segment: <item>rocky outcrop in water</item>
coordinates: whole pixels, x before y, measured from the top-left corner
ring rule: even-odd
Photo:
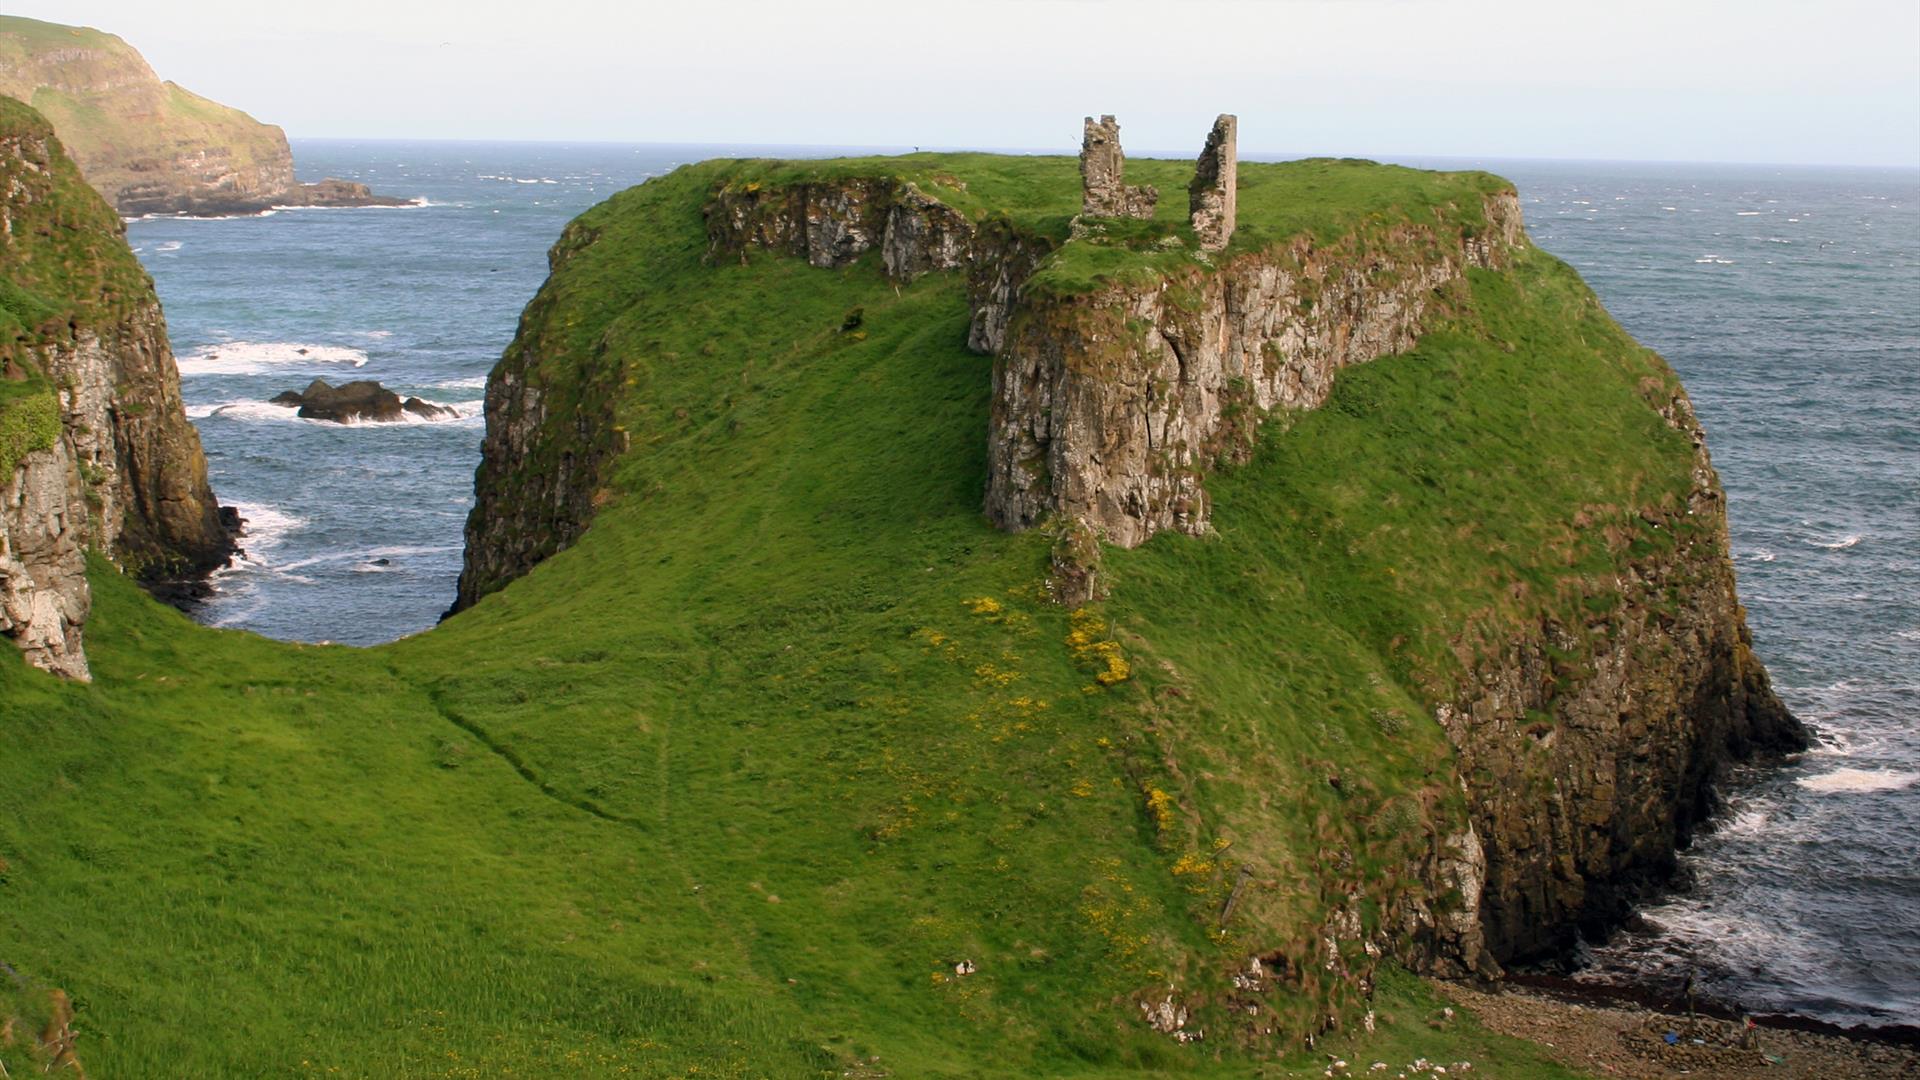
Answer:
[[[298,417],[346,424],[360,422],[398,422],[410,416],[425,420],[450,419],[458,416],[457,410],[427,402],[418,397],[403,398],[374,380],[355,380],[336,387],[321,379],[314,379],[304,391],[286,391],[271,398],[270,403],[296,409]]]
[[[151,587],[164,588],[199,577],[228,560],[234,545],[209,488],[198,434],[185,416],[165,324],[148,278],[125,244],[119,219],[83,182],[42,119],[16,102],[0,98],[0,268],[12,288],[2,370],[8,381],[0,401],[0,634],[12,638],[37,665],[80,679],[88,675],[81,637],[91,601],[84,574],[87,549],[103,551]]]
[[[123,216],[168,213],[208,216],[257,213],[275,206],[345,206],[408,205],[408,201],[376,196],[362,184],[330,179],[313,185],[296,182],[291,152],[283,130],[160,79],[137,51],[118,37],[97,30],[0,15],[0,93],[31,104],[45,115],[89,182]]]

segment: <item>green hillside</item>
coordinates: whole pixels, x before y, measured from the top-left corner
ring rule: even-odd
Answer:
[[[158,78],[138,52],[116,35],[93,29],[0,14],[0,94],[26,101],[50,121],[93,186],[121,213],[134,214],[189,209],[197,205],[267,200],[294,185],[291,155],[283,130]]]
[[[65,684],[0,655],[0,962],[76,998],[81,1057],[92,1076],[1319,1076],[1326,1060],[1300,1040],[1335,1014],[1362,1056],[1474,1060],[1476,1076],[1559,1077],[1531,1048],[1426,1020],[1437,1007],[1416,982],[1383,968],[1374,1035],[1356,1034],[1366,1002],[1322,967],[1315,931],[1352,888],[1369,920],[1409,882],[1395,868],[1465,818],[1450,749],[1429,708],[1479,640],[1599,603],[1622,552],[1674,542],[1634,513],[1684,498],[1693,448],[1647,405],[1675,385],[1663,362],[1625,337],[1569,268],[1531,249],[1507,273],[1474,272],[1415,352],[1345,371],[1327,408],[1269,424],[1251,461],[1211,480],[1217,537],[1168,536],[1106,556],[1112,599],[1072,614],[1044,600],[1049,534],[999,534],[980,515],[991,359],[965,351],[965,283],[938,273],[896,290],[869,256],[845,272],[769,255],[709,266],[700,209],[718,182],[765,182],[786,165],[721,162],[687,168],[612,198],[576,225],[599,239],[565,262],[522,326],[540,335],[556,395],[613,392],[628,443],[582,542],[432,632],[376,649],[298,646],[194,626],[97,565],[91,686]],[[1377,225],[1457,202],[1492,181],[1352,163],[1243,166],[1241,245]],[[1065,223],[1079,192],[1071,160],[955,156],[838,165],[923,171],[960,180],[979,207]],[[1255,1027],[1229,1012],[1232,975],[1254,954],[1285,958],[1287,975]],[[1185,1046],[1145,1029],[1136,1002],[1173,984],[1208,1037]],[[22,1016],[45,1010],[38,991],[0,981]],[[1186,166],[1135,161],[1129,179],[1155,181]],[[1252,883],[1223,927],[1219,914],[1245,866]],[[1062,288],[1104,270],[1063,258]],[[17,1045],[0,1056],[20,1076],[30,1054]]]

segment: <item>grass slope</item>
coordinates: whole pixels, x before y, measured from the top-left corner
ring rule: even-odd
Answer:
[[[294,646],[193,626],[99,566],[89,644],[96,683],[71,687],[0,656],[0,961],[79,997],[82,1058],[95,1075],[1317,1076],[1324,1061],[1291,1041],[1243,1044],[1218,1001],[1250,950],[1303,950],[1347,879],[1387,896],[1377,876],[1460,815],[1449,752],[1424,703],[1454,672],[1452,641],[1579,604],[1616,554],[1574,519],[1675,498],[1692,456],[1641,400],[1640,382],[1672,375],[1616,328],[1570,270],[1537,252],[1451,298],[1456,314],[1412,353],[1346,372],[1329,408],[1267,428],[1253,462],[1214,480],[1218,538],[1165,537],[1107,558],[1116,590],[1106,606],[1074,617],[1041,599],[1048,537],[997,534],[980,517],[990,360],[965,352],[963,283],[937,274],[896,292],[869,261],[835,272],[772,256],[706,267],[699,206],[727,163],[683,169],[589,212],[601,240],[567,262],[525,328],[547,336],[555,384],[617,370],[626,453],[582,542],[433,632],[373,650]],[[1565,1076],[1522,1045],[1424,1021],[1438,1007],[1411,981],[1386,979],[1379,1030],[1353,1052],[1476,1061],[1476,1076]],[[1067,203],[1076,179],[1056,166],[959,156],[925,160],[985,201],[1027,183],[1036,212]],[[1138,1024],[1133,996],[1171,982],[1200,1002],[1209,1040],[1182,1047]],[[1329,992],[1312,982],[1273,1001],[1275,1026],[1314,1025]],[[1368,166],[1261,166],[1251,187],[1312,184]],[[1259,882],[1224,932],[1215,915],[1241,864]],[[1420,175],[1385,169],[1376,214]],[[1361,220],[1337,203],[1279,222]],[[1459,189],[1443,177],[1408,212]],[[838,330],[858,305],[861,333]]]

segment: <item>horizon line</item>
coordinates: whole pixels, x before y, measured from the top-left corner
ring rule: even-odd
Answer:
[[[289,141],[338,142],[429,143],[481,145],[653,147],[732,149],[810,149],[844,151],[871,151],[877,155],[904,156],[914,153],[982,153],[1027,156],[1077,156],[1078,150],[1034,147],[928,146],[876,143],[632,140],[596,138],[575,139],[483,137],[288,135]],[[1422,158],[1442,160],[1476,160],[1584,164],[1707,165],[1764,168],[1814,168],[1920,172],[1920,161],[1892,164],[1885,163],[1617,157],[1554,156],[1521,154],[1412,152],[1366,156],[1349,153],[1297,153],[1292,151],[1250,150],[1241,149],[1240,158],[1263,163],[1315,159],[1391,160],[1395,158]],[[1127,155],[1138,159],[1185,160],[1191,154],[1150,149]]]

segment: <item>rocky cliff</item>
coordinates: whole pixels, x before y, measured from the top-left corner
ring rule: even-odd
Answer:
[[[81,638],[90,601],[84,573],[87,549],[105,552],[152,586],[195,578],[224,563],[233,546],[209,487],[198,435],[185,416],[164,323],[152,285],[126,245],[117,215],[84,182],[43,119],[13,100],[0,99],[0,318],[0,538],[0,634],[13,638],[35,664],[78,678],[88,673]]]
[[[124,216],[173,213],[211,215],[253,213],[278,205],[402,205],[404,201],[375,196],[362,185],[334,180],[309,185],[296,182],[292,157],[284,131],[158,78],[140,54],[118,37],[97,30],[0,15],[0,93],[30,103],[48,119],[90,183]]]
[[[1538,961],[1566,955],[1581,939],[1601,940],[1640,902],[1672,878],[1676,856],[1716,807],[1716,792],[1729,763],[1805,749],[1808,733],[1774,695],[1766,669],[1754,654],[1730,563],[1724,500],[1700,427],[1685,395],[1651,381],[1642,388],[1650,405],[1694,446],[1695,463],[1685,503],[1638,509],[1627,522],[1592,523],[1607,531],[1621,563],[1613,582],[1582,599],[1580,621],[1544,619],[1497,647],[1466,654],[1468,672],[1455,700],[1438,705],[1436,715],[1459,752],[1459,770],[1469,784],[1473,823],[1486,848],[1481,916],[1490,953],[1502,962]]]

